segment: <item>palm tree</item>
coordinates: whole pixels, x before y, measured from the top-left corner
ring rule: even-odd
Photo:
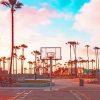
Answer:
[[[24,53],[24,49],[28,47],[27,45],[23,44],[22,45],[18,47],[22,48],[22,56],[21,54],[22,62],[21,60],[22,67],[22,72],[21,72],[23,75],[23,70],[24,62],[25,58],[24,60],[25,56]]]
[[[24,68],[24,74],[26,74],[26,72],[27,68]]]
[[[31,52],[32,55],[35,55],[35,69],[36,69],[37,66],[36,66],[37,55],[39,55],[42,54],[39,51],[35,50]],[[34,73],[36,73],[34,72]],[[35,70],[34,70],[35,71]]]
[[[43,73],[41,74],[44,74],[44,69],[45,65],[44,67],[45,61],[46,60],[42,59],[43,69]]]
[[[71,56],[71,45],[73,48],[75,59],[74,58],[75,62],[77,60],[76,57],[76,46],[80,44],[79,43],[74,41],[70,41],[67,43],[65,44],[70,44],[70,61],[72,59]],[[77,77],[77,63],[75,63],[75,73]],[[72,68],[72,65],[71,66]]]
[[[93,69],[93,65],[94,67],[93,63],[96,61],[93,59],[90,60],[90,61],[92,64],[92,71]]]
[[[24,57],[24,49],[28,47],[27,45],[23,44],[22,45],[18,47],[22,48],[22,54]]]
[[[77,57],[79,58],[80,67],[81,69],[81,64],[83,59],[81,57]]]
[[[2,1],[1,4],[3,4],[5,6],[10,8],[11,9],[11,13],[12,23],[11,21],[12,27],[12,38],[11,51],[11,58],[10,67],[9,74],[11,78],[12,72],[12,62],[13,56],[14,42],[14,14],[15,10],[20,8],[24,5],[23,4],[16,0],[9,0],[7,1]]]
[[[16,66],[16,75],[17,73],[17,50],[21,48],[18,46],[14,46],[16,57],[15,56]]]
[[[23,74],[23,67],[24,63],[23,63],[26,58],[24,57],[26,56],[20,55],[19,58],[21,61],[21,74]]]
[[[1,57],[3,62],[3,70],[5,70],[5,66],[6,60],[5,62],[6,58],[7,57]]]
[[[6,58],[8,65],[7,64],[8,72],[10,67],[10,62],[11,58],[9,57]]]
[[[2,57],[1,59],[0,57],[0,69],[1,67]]]
[[[14,68],[15,70],[14,65],[15,65],[14,62],[15,64],[15,59],[14,58],[17,58],[17,54],[15,53],[13,53],[13,73],[14,75]]]
[[[82,59],[81,61],[83,69],[85,69],[84,66],[84,64],[86,61]]]
[[[32,74],[32,66],[33,62],[32,61],[28,61],[29,65],[29,74]]]
[[[70,45],[70,62],[72,60],[72,56],[71,51],[72,42],[70,41],[67,43],[65,43]],[[71,75],[72,73],[72,63],[71,65]]]
[[[99,69],[99,50],[100,48],[98,47],[94,47],[96,59],[95,62],[96,60],[96,70]]]
[[[36,61],[37,55],[40,55],[41,53],[39,51],[35,50],[30,53],[34,55],[35,55],[35,63]]]
[[[34,75],[35,74],[36,66],[35,60],[34,62],[33,60],[34,69],[33,67],[34,71]]]
[[[89,45],[85,45],[87,51],[87,55],[88,67],[88,71],[89,69],[89,54],[88,50],[90,46]]]

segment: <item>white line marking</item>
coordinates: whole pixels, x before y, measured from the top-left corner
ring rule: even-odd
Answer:
[[[77,93],[76,93],[71,90],[70,89],[70,93],[74,95],[77,99],[78,100],[82,100]]]
[[[19,94],[14,97],[13,96],[13,100],[14,100],[19,96],[25,92],[25,90],[22,92],[18,92]]]
[[[91,100],[91,98],[87,96],[85,96],[87,95],[78,91],[77,92],[77,93],[84,97],[86,100]]]
[[[24,94],[23,99],[33,91],[31,89],[29,92],[25,93]]]

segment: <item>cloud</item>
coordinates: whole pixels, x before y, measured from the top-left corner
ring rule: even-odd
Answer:
[[[97,46],[99,42],[100,44],[100,38],[99,40],[100,34],[99,35],[100,31],[100,10],[99,12],[100,6],[100,0],[91,0],[91,2],[86,4],[80,9],[80,13],[75,16],[75,22],[73,27],[78,30],[81,31],[89,33],[91,36],[91,41],[92,43],[90,44],[97,44]]]
[[[35,48],[36,50],[36,47],[39,48],[41,46],[40,43],[44,43],[46,45],[49,43],[50,44],[49,40],[50,41],[52,41],[52,36],[51,38],[47,36],[46,38],[41,31],[41,33],[38,33],[36,30],[37,26],[38,28],[38,30],[41,25],[47,25],[52,23],[52,18],[63,18],[67,19],[70,18],[70,15],[65,14],[56,12],[56,11],[52,9],[42,8],[38,9],[35,7],[23,7],[22,9],[18,10],[14,13],[15,17],[14,19],[15,21],[14,20],[15,25],[14,23],[15,30],[14,35],[15,33],[15,45],[19,45],[23,43],[25,43],[30,46],[34,49]],[[10,9],[8,8],[4,8],[4,7],[0,5],[0,39],[1,43],[0,48],[0,54],[1,56],[5,55],[10,56],[11,44],[11,18]],[[51,44],[55,44],[56,42],[56,41],[53,37],[53,42]],[[45,43],[45,41],[47,41],[46,44]],[[60,40],[60,39],[61,38],[57,39]],[[61,40],[63,40],[62,38]],[[38,44],[38,47],[37,46]]]

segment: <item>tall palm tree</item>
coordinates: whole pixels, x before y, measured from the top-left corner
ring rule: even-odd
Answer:
[[[76,55],[76,46],[80,44],[79,43],[75,41],[69,41],[68,44],[70,44],[70,61],[72,59],[71,56],[71,45],[73,48],[75,59],[74,58],[75,62],[77,60]],[[75,73],[77,77],[77,63],[75,63]],[[72,66],[72,65],[71,64],[71,66]]]
[[[22,66],[22,72],[21,72],[23,75],[23,70],[24,62],[25,58],[24,60],[25,56],[24,53],[24,49],[28,47],[27,45],[23,44],[18,47],[22,48],[22,56],[21,54],[22,60],[21,62]]]
[[[33,62],[32,61],[28,61],[29,65],[29,74],[32,74],[32,66]]]
[[[17,50],[21,48],[18,46],[14,46],[16,57],[15,56],[16,66],[16,75],[17,73]]]
[[[23,44],[22,45],[18,47],[22,48],[22,54],[24,57],[24,49],[28,47],[27,45]]]
[[[30,53],[35,56],[35,63],[36,61],[37,55],[40,55],[41,53],[39,51],[35,50]]]
[[[34,62],[33,60],[34,69],[33,67],[34,73],[35,75],[36,65],[35,60]]]
[[[14,71],[15,67],[14,68],[15,65],[15,58],[17,58],[17,54],[15,53],[13,53],[13,75],[14,73],[15,69]]]
[[[36,69],[37,66],[36,65],[37,56],[41,54],[39,51],[35,50],[30,53],[35,56],[35,69]],[[35,70],[34,71],[35,71]],[[35,73],[35,72],[34,72]]]
[[[95,62],[96,60],[96,70],[99,69],[99,50],[100,48],[98,47],[94,47],[96,59]]]
[[[20,54],[19,58],[21,61],[21,74],[23,74],[23,70],[24,66],[22,65],[24,65],[23,61],[26,59],[25,56],[21,55]]]
[[[72,75],[73,71],[72,72],[73,66],[72,68],[73,64],[73,61],[71,60],[68,61],[68,66],[70,66],[70,70],[69,74]]]
[[[92,64],[92,69],[93,71],[93,66],[95,65],[93,65],[95,61],[96,60],[92,59],[90,61]]]
[[[83,59],[81,58],[83,57],[78,57],[79,59],[80,67],[81,69],[81,64]]]
[[[67,42],[69,43],[65,43],[70,45],[70,62],[72,60],[72,56],[71,52],[72,48],[71,50],[72,45],[72,41]],[[72,63],[71,65],[71,75],[72,73]]]
[[[11,58],[9,57],[6,58],[8,65],[7,64],[8,72],[10,67],[10,62]]]
[[[44,74],[44,69],[45,65],[44,67],[45,63],[45,61],[46,60],[42,59],[43,69],[43,73],[41,74]]]
[[[87,55],[88,67],[88,71],[89,69],[89,48],[90,46],[89,45],[85,45],[87,51]]]
[[[1,59],[0,57],[0,69],[1,67],[2,57]]]
[[[13,56],[14,42],[14,14],[15,10],[20,8],[24,5],[23,4],[16,0],[9,0],[7,1],[2,1],[1,4],[3,4],[5,6],[10,8],[11,10],[11,15],[12,23],[11,21],[12,27],[12,38],[11,36],[12,40],[10,41],[12,41],[11,46],[11,58],[10,67],[9,74],[11,78],[12,72],[12,62]]]
[[[24,68],[24,74],[26,74],[27,68]]]

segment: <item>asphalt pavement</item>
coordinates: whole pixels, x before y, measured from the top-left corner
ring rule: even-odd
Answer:
[[[67,79],[54,79],[53,81],[55,82],[55,86],[52,87],[52,91],[51,92],[49,87],[0,87],[0,100],[100,100],[100,85],[94,85],[96,84],[89,85],[91,84],[86,84],[83,86],[79,86],[79,83],[75,82],[71,81],[73,80]]]

